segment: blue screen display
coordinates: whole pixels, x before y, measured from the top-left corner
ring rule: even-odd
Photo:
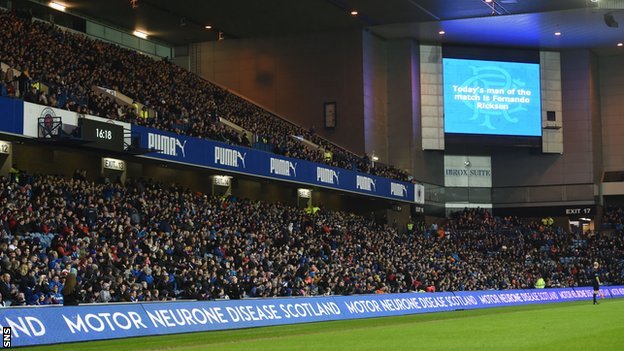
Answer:
[[[523,136],[541,136],[540,66],[535,63],[523,63],[443,58],[443,67],[444,127],[446,133],[477,134]]]

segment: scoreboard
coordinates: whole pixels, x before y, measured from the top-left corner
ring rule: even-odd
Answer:
[[[81,128],[82,138],[91,142],[89,145],[96,148],[114,151],[123,151],[124,147],[124,130],[123,126],[110,123],[106,123],[90,119],[82,118],[80,126]]]

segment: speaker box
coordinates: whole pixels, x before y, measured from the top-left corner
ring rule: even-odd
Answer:
[[[547,111],[547,121],[556,121],[556,112],[554,111]]]

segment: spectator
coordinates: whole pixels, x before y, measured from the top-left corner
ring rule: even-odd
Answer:
[[[53,304],[63,304],[64,302],[64,297],[62,293],[59,288],[59,285],[54,285],[48,295],[48,296]]]
[[[27,67],[25,67],[23,71],[21,73],[17,80],[18,82],[19,90],[21,97],[25,97],[26,92],[30,91],[31,78]]]
[[[49,284],[49,290],[53,290],[54,286],[55,287],[59,288],[57,289],[62,291],[63,285],[60,280],[60,276],[59,275],[55,275],[52,280]],[[58,246],[60,247],[57,250],[65,251],[62,248],[62,246]]]
[[[25,296],[26,295],[22,292],[18,292],[16,296],[16,299],[12,302],[11,306],[26,306],[27,304]]]
[[[72,268],[70,273],[68,274],[66,279],[65,284],[62,290],[63,300],[63,304],[66,306],[77,306],[80,298],[79,289],[77,285],[77,270],[74,268]]]
[[[6,305],[10,306],[12,304],[14,287],[12,286],[11,281],[11,275],[8,273],[4,273],[0,282],[0,294],[3,298],[6,303]]]

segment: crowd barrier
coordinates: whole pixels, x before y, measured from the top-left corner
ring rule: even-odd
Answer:
[[[25,346],[169,334],[293,324],[300,323],[353,319],[496,307],[586,300],[591,303],[592,287],[576,288],[428,293],[417,293],[289,298],[280,298],[214,301],[189,301],[119,304],[101,304],[70,307],[54,306],[0,308],[0,326],[11,328],[11,346]],[[624,286],[603,287],[602,291],[607,299],[624,297]]]

